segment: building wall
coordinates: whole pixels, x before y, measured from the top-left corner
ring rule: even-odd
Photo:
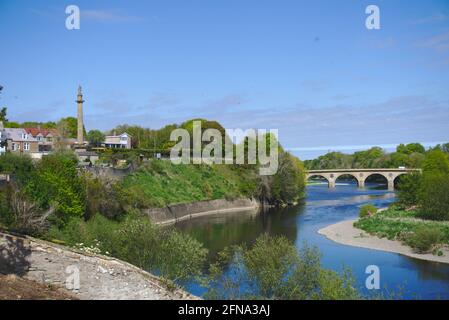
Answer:
[[[26,153],[24,154],[31,153],[35,153],[39,151],[38,142],[34,141],[25,142],[21,141],[16,141],[8,140],[7,149],[9,151],[12,153]],[[25,150],[24,147],[25,143],[29,143],[29,150]],[[13,150],[13,144],[15,144],[16,145],[16,150]],[[17,148],[18,145],[19,148]]]

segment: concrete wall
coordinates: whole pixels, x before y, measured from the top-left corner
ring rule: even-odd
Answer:
[[[153,222],[160,224],[170,224],[179,221],[193,218],[201,216],[220,214],[229,213],[238,211],[257,210],[260,208],[259,202],[255,200],[247,199],[225,200],[227,199],[218,199],[216,200],[210,200],[191,203],[172,205],[162,208],[151,208],[142,210],[142,213],[147,215]]]

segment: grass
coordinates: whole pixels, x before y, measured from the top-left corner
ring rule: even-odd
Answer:
[[[239,170],[231,166],[219,165],[212,166],[206,165],[175,165],[168,161],[154,160],[134,173],[125,178],[123,185],[124,189],[129,191],[132,196],[140,197],[147,206],[156,207],[162,207],[170,204],[185,203],[197,201],[226,198],[231,199],[250,196],[254,191],[256,183],[252,183],[251,170]]]
[[[414,210],[406,211],[393,207],[389,209],[378,213],[373,216],[362,218],[355,222],[354,226],[378,237],[402,241],[420,253],[427,252],[436,246],[449,244],[449,224],[442,222],[425,220],[419,219],[419,212]]]

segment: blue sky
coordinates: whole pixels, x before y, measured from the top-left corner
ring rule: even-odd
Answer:
[[[4,88],[0,106],[8,106],[9,118],[16,121],[46,121],[76,115],[75,95],[78,84],[84,87],[86,127],[104,130],[125,123],[154,128],[196,117],[202,117],[219,121],[227,128],[278,128],[282,144],[304,159],[333,150],[351,151],[373,145],[381,145],[388,149],[391,145],[417,141],[430,144],[449,140],[449,1],[354,1],[183,0],[145,1],[14,1],[0,0],[0,27],[2,34],[0,45],[0,83]],[[78,5],[81,11],[81,30],[65,29],[65,7],[72,4]],[[365,9],[370,3],[380,7],[381,30],[365,29]]]

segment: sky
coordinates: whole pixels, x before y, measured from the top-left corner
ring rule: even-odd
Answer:
[[[8,118],[13,121],[55,121],[62,117],[76,116],[76,95],[78,84],[83,86],[85,122],[87,130],[95,129],[106,130],[125,123],[154,128],[199,117],[219,121],[226,129],[249,128],[278,129],[281,144],[302,159],[309,159],[330,151],[351,152],[376,145],[389,149],[400,143],[421,142],[426,146],[449,141],[449,0],[403,1],[351,0],[329,1],[208,0],[112,1],[0,0],[0,83],[4,88],[0,101],[0,106],[8,106]],[[77,5],[81,10],[79,30],[67,30],[65,9],[69,5]],[[380,8],[380,30],[366,29],[366,7],[373,4]]]

